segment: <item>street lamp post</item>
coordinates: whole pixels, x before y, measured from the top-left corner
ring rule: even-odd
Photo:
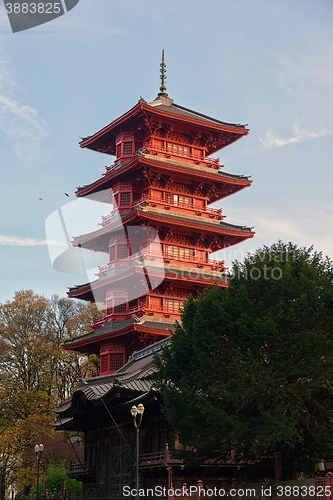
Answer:
[[[3,496],[2,495],[2,474],[4,466],[4,462],[0,462],[0,500],[2,500]]]
[[[137,500],[138,500],[139,496],[139,431],[141,424],[144,411],[144,406],[140,403],[137,407],[133,405],[130,411],[133,418],[134,425],[136,430],[136,496]]]
[[[35,445],[34,450],[36,455],[37,463],[37,478],[36,495],[36,499],[39,500],[39,480],[40,468],[40,464],[42,453],[44,449],[44,445],[42,444],[38,444],[40,445]]]

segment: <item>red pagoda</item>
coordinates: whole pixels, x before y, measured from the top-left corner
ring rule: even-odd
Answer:
[[[176,320],[180,319],[182,304],[188,296],[213,285],[227,287],[224,261],[211,260],[210,254],[254,236],[250,228],[225,223],[221,209],[209,208],[211,204],[251,185],[249,178],[225,173],[218,159],[210,156],[249,133],[245,125],[226,123],[175,104],[166,92],[164,52],[162,54],[160,91],[155,101],[147,102],[141,98],[133,108],[93,135],[82,140],[79,146],[114,156],[115,161],[98,180],[77,190],[77,197],[98,197],[105,193],[112,193],[112,211],[100,221],[100,229],[74,239],[73,245],[109,254],[108,264],[100,268],[96,281],[69,289],[69,297],[102,302],[105,306],[104,317],[96,320],[90,334],[68,340],[63,347],[87,354],[97,354],[100,358],[100,375],[112,374],[124,365],[131,354],[171,334]]]

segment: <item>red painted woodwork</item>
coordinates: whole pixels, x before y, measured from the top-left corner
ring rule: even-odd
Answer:
[[[189,295],[215,284],[227,287],[224,262],[211,259],[211,253],[250,238],[254,235],[250,228],[225,223],[222,209],[210,208],[210,204],[249,186],[252,182],[246,177],[224,173],[218,159],[208,156],[229,145],[249,132],[245,126],[222,122],[177,105],[165,94],[160,95],[155,101],[148,103],[141,99],[132,109],[92,136],[82,140],[79,146],[115,156],[114,162],[97,181],[78,190],[77,196],[91,195],[111,187],[113,192],[113,210],[96,223],[96,232],[74,238],[73,245],[109,253],[108,265],[100,267],[95,282],[71,288],[68,296],[92,301],[97,298],[105,304],[105,316],[94,322],[91,334],[69,340],[64,347],[86,353],[94,353],[100,355],[100,375],[112,373],[125,363],[130,353],[173,333],[174,321],[180,319],[182,305]],[[127,294],[143,280],[139,271],[138,256],[158,274],[158,266],[164,265],[165,279],[157,288],[152,287],[142,296],[130,300]],[[114,217],[117,212],[121,215],[121,222],[125,228],[136,227],[146,229],[131,233],[131,238],[120,232],[119,218]],[[150,227],[158,232],[161,248],[150,244]]]

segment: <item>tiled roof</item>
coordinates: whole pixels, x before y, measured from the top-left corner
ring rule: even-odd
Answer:
[[[201,171],[218,177],[235,180],[241,180],[245,181],[249,180],[251,176],[232,174],[219,170],[213,169],[209,166],[198,165],[194,163],[192,164],[188,162],[169,158],[164,158],[160,156],[148,154],[138,153],[138,156],[152,160],[156,163],[161,163],[165,165],[173,166],[179,166],[185,169],[197,171]]]
[[[160,215],[167,218],[179,220],[185,222],[193,222],[191,223],[207,226],[215,226],[215,227],[232,231],[236,231],[240,232],[251,233],[251,228],[244,226],[240,226],[227,223],[220,221],[220,220],[204,218],[200,216],[192,215],[180,214],[163,209],[146,206],[147,207],[140,207],[140,211],[154,215]]]
[[[112,321],[105,324],[104,327],[94,331],[74,338],[68,339],[64,342],[65,345],[69,345],[78,341],[81,341],[90,338],[96,337],[101,335],[101,333],[110,333],[114,332],[119,331],[132,325],[135,323],[135,318],[131,318],[127,320]]]
[[[103,327],[92,331],[86,334],[69,339],[67,339],[64,343],[66,346],[89,339],[100,336],[104,334],[117,332],[134,325],[143,326],[141,327],[157,330],[168,331],[172,331],[174,326],[175,321],[168,318],[158,318],[157,317],[155,321],[151,316],[145,316],[145,315],[138,318],[132,318],[125,320],[108,321]]]
[[[234,128],[239,129],[245,129],[246,125],[224,122],[198,112],[184,107],[174,103],[170,98],[163,98],[147,103],[151,106],[158,110],[177,115],[183,116],[197,120],[213,123],[219,125],[223,125]]]
[[[107,396],[112,398],[112,393],[120,404],[124,401],[118,396],[123,391],[132,396],[131,401],[141,395],[146,394],[154,390],[152,376],[154,371],[153,360],[154,353],[160,350],[165,346],[170,344],[170,338],[166,338],[131,355],[128,361],[125,365],[112,375],[87,379],[83,379],[80,388],[74,392],[71,401],[61,404],[55,411],[59,416],[54,425],[60,427],[71,420],[76,411],[75,402],[78,398],[82,400],[82,396],[93,404],[98,406],[103,404],[103,399]],[[125,401],[128,402],[128,395]]]

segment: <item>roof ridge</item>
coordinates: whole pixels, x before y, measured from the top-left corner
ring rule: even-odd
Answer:
[[[149,346],[146,347],[139,351],[135,351],[129,356],[128,361],[128,362],[137,360],[148,356],[155,352],[156,352],[160,350],[171,343],[171,337],[167,337],[163,339],[154,343]]]
[[[177,108],[194,114],[210,120],[221,124],[244,129],[249,124],[237,124],[229,122],[222,121],[212,117],[203,113],[198,112],[186,107],[176,104],[178,103],[173,103],[170,108],[174,107],[178,107]]]

